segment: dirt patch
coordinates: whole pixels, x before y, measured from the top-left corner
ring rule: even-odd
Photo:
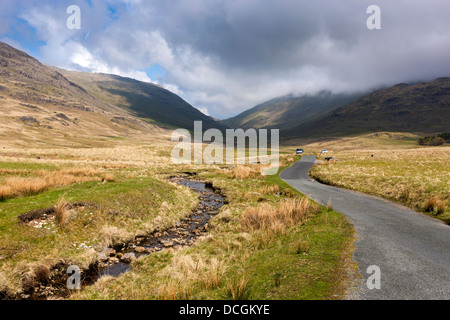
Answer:
[[[33,221],[41,220],[45,220],[49,218],[49,216],[53,215],[55,211],[55,207],[49,207],[51,208],[39,209],[30,212],[18,215],[18,219],[23,222],[28,224],[32,222]],[[67,209],[69,210],[77,208],[97,208],[97,205],[94,203],[77,202],[75,203],[68,204]]]

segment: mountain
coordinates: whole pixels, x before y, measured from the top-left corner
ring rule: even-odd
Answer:
[[[144,135],[150,135],[155,136],[163,133],[162,129],[134,118],[119,108],[108,105],[87,93],[85,89],[69,80],[60,73],[42,64],[34,58],[4,43],[0,43],[0,129],[1,145],[26,146],[103,146],[108,144],[112,137],[136,137]],[[119,123],[112,121],[117,117],[126,119],[126,123]]]
[[[150,123],[173,129],[182,128],[193,130],[193,125],[196,120],[202,121],[204,129],[213,128],[224,129],[225,127],[189,104],[177,95],[157,85],[115,75],[86,73],[80,72],[61,70],[57,70],[71,81],[80,85],[91,95],[104,102],[110,105],[118,107]]]
[[[304,125],[322,117],[324,113],[328,112],[357,99],[363,94],[333,94],[327,91],[323,91],[315,95],[294,96],[290,95],[270,100],[254,107],[234,117],[222,121],[223,124],[233,128],[241,128],[245,129],[252,128],[279,128],[281,135],[288,135]]]
[[[450,78],[437,78],[433,81],[414,84],[401,83],[389,88],[378,90],[344,106],[340,107],[309,123],[292,133],[298,136],[337,136],[384,131],[397,132],[428,133],[450,132]]]
[[[167,140],[170,135],[168,128],[193,128],[193,120],[203,120],[205,128],[212,127],[224,127],[217,124],[209,117],[203,114],[176,95],[156,85],[111,75],[71,72],[44,65],[31,56],[0,41],[0,131],[1,145],[28,146],[102,146],[114,144],[123,139],[133,139],[137,141],[150,141],[156,139]]]
[[[402,83],[391,87],[378,90],[368,94],[340,95],[322,92],[317,95],[298,97],[288,96],[268,101],[229,119],[223,121],[224,124],[234,128],[279,128],[281,139],[336,136],[344,136],[382,131],[397,132],[426,133],[450,132],[450,78],[439,78],[434,81],[411,84]]]

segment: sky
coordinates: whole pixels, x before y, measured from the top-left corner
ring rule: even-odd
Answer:
[[[229,0],[0,0],[0,40],[28,53],[46,64],[72,70],[115,74],[158,84],[177,94],[204,113],[222,119],[235,115],[270,99],[290,94],[299,95],[316,93],[322,90],[328,90],[336,93],[369,90],[402,82],[426,81],[450,75],[450,1],[444,0]],[[67,8],[72,5],[80,7],[81,29],[69,29],[66,24],[74,12],[67,13]],[[366,24],[374,12],[366,12],[370,4],[380,7],[380,29],[369,29]]]

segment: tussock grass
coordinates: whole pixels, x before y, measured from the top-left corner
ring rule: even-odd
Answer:
[[[436,206],[436,213],[437,215],[441,215],[441,214],[445,213],[446,210],[448,206],[448,201],[439,201]]]
[[[75,167],[77,168],[72,168],[60,170],[56,173],[58,174],[65,175],[69,175],[79,177],[90,177],[99,176],[100,172],[99,170],[92,168],[87,167],[83,168],[79,168]]]
[[[259,188],[258,191],[263,194],[276,194],[281,191],[279,185],[273,184],[269,184],[271,185],[265,185]]]
[[[312,212],[313,205],[311,203],[305,196],[301,198],[287,199],[281,201],[277,207],[265,203],[255,207],[251,207],[246,210],[242,216],[241,223],[244,229],[251,232],[259,230],[278,233],[282,231],[283,229],[291,227],[298,224],[302,224],[306,223]]]
[[[439,196],[430,195],[430,197],[426,200],[424,205],[423,207],[426,212],[433,213],[437,215],[440,215],[444,213],[447,208],[447,201],[443,201]]]
[[[60,227],[64,227],[67,223],[68,222],[69,214],[68,206],[69,204],[67,200],[63,196],[58,199],[58,200],[54,208],[55,221]]]
[[[156,299],[159,300],[186,300],[189,298],[190,294],[190,290],[179,281],[174,280],[170,280],[167,282],[163,283],[161,287],[159,288],[159,292]]]
[[[191,287],[197,286],[201,289],[206,290],[212,290],[220,286],[221,286],[225,270],[224,263],[215,258],[207,260],[199,255],[177,254],[174,257],[170,265],[157,275],[165,278],[172,279],[162,289],[158,295],[158,299],[187,299],[193,292]]]
[[[234,279],[229,283],[227,287],[227,291],[226,291],[229,298],[233,300],[249,300],[251,296],[251,288],[249,285],[249,281],[247,277],[246,276],[242,276],[241,278]]]
[[[295,251],[297,254],[301,254],[308,253],[308,252],[310,249],[310,244],[308,241],[304,240],[297,240],[295,243]]]
[[[35,279],[37,281],[40,283],[46,283],[50,278],[50,270],[47,266],[43,265],[39,265],[34,271]]]
[[[247,166],[239,165],[232,169],[232,177],[236,179],[247,179],[256,177],[260,175],[261,171],[261,167],[256,165],[252,166]]]
[[[104,225],[99,232],[101,241],[100,242],[104,247],[112,246],[118,243],[125,242],[128,240],[132,239],[133,235],[125,230],[121,228],[119,228],[115,226]]]
[[[279,202],[277,207],[266,203],[260,204],[259,206],[247,208],[242,215],[240,222],[243,229],[248,232],[252,233],[252,238],[254,246],[259,249],[266,247],[270,244],[287,230],[293,226],[305,224],[317,209],[305,196],[301,198],[288,198]]]

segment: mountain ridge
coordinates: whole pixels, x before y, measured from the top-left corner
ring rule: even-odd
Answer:
[[[314,96],[308,95],[297,97],[290,95],[273,99],[258,105],[238,115],[222,121],[226,125],[236,128],[241,127],[245,129],[252,126],[256,129],[264,128],[273,129],[280,129],[280,136],[284,139],[318,137],[343,136],[387,131],[392,132],[437,133],[450,131],[448,120],[450,116],[450,77],[441,77],[433,81],[417,82],[411,84],[401,83],[367,93],[343,94],[332,94],[324,91]]]
[[[194,120],[203,120],[205,129],[212,127],[225,128],[199,111],[175,94],[159,86],[114,75],[85,73],[65,70],[50,66],[46,66],[33,57],[0,41],[0,117],[0,135],[3,145],[68,146],[78,147],[111,145],[119,142],[116,138],[138,141],[151,141],[155,139],[170,140],[170,129],[177,128],[193,129]]]
[[[205,129],[214,128],[225,129],[224,127],[189,104],[179,96],[160,86],[155,84],[143,82],[130,78],[107,74],[95,73],[87,73],[58,69],[62,74],[70,80],[82,86],[93,96],[109,104],[123,109],[137,117],[144,119],[151,123],[167,128],[182,128],[193,130],[194,121],[202,121]]]

